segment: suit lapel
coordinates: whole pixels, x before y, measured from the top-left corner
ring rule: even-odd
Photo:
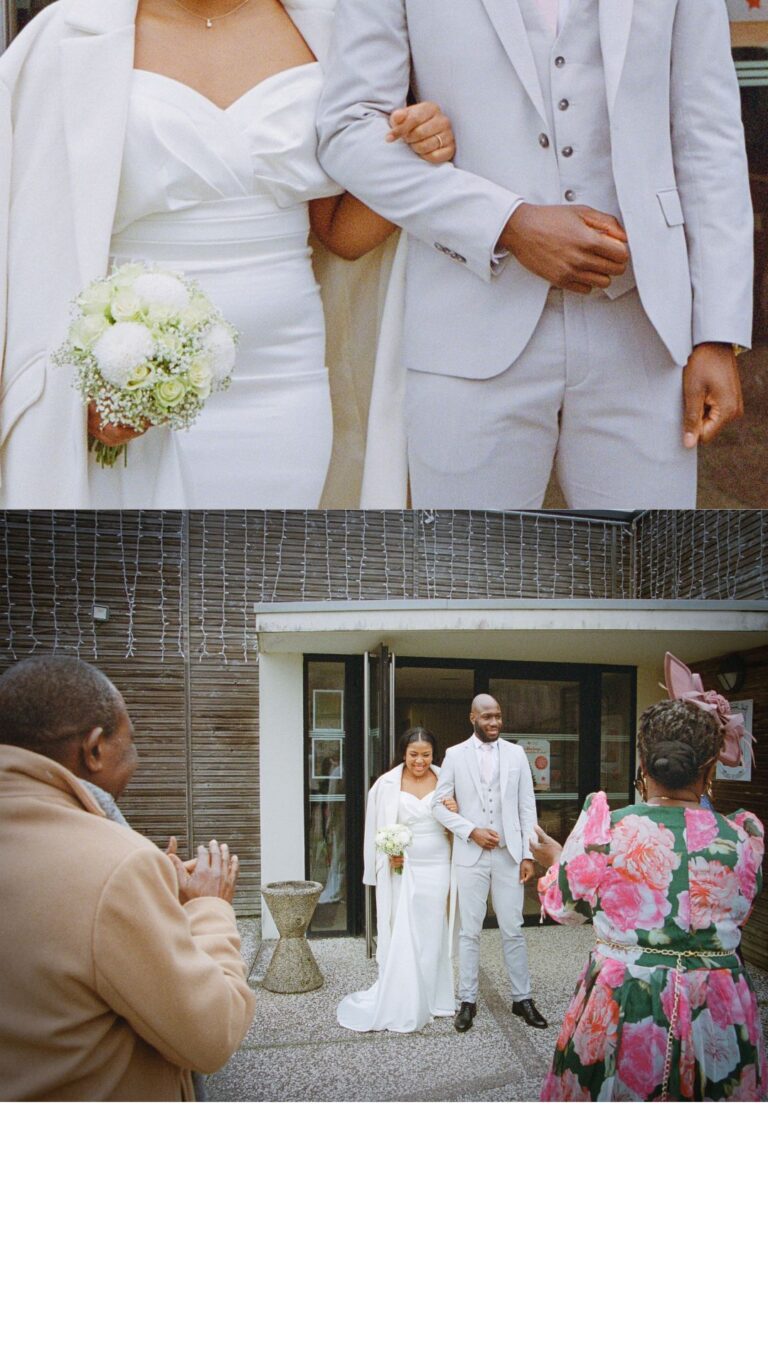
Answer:
[[[499,769],[501,794],[503,798],[510,772],[511,758],[510,749],[508,743],[500,739],[499,744],[500,767]]]
[[[604,66],[607,98],[609,113],[612,113],[625,62],[633,14],[634,0],[599,0],[600,39]]]
[[[83,286],[105,273],[119,187],[134,54],[136,0],[78,0],[67,16],[70,32],[61,42],[61,73],[66,144],[71,176],[79,269]]]
[[[523,85],[545,124],[547,120],[545,105],[534,58],[522,13],[516,0],[481,0],[502,44]]]

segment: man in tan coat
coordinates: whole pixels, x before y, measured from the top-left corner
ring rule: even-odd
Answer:
[[[237,859],[214,841],[189,865],[166,855],[134,830],[107,818],[86,783],[117,799],[138,765],[130,719],[120,694],[100,671],[74,659],[40,657],[15,665],[0,678],[0,1100],[67,1100],[170,1101],[194,1099],[191,1071],[210,1073],[223,1066],[245,1036],[255,1008],[239,951],[239,937],[231,905],[237,876]]]

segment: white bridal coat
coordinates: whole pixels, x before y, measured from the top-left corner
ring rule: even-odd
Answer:
[[[0,59],[0,320],[4,342],[0,391],[0,505],[19,507],[88,507],[89,501],[86,411],[73,385],[71,368],[53,366],[48,356],[66,337],[72,301],[84,286],[107,273],[134,59],[135,0],[59,0],[34,18]],[[371,437],[398,469],[389,489],[390,505],[404,505],[405,459],[401,412],[402,260],[397,264],[395,297],[386,300],[392,262],[399,250],[396,237],[358,263],[343,262],[316,246],[315,263],[325,302],[335,429],[334,455],[323,501],[337,507],[357,505],[370,398],[384,426]],[[321,62],[328,46],[336,0],[286,0],[285,8]],[[373,382],[377,342],[381,320],[384,340],[379,371]]]
[[[390,945],[392,925],[392,876],[388,855],[377,849],[375,841],[377,832],[384,827],[397,823],[404,764],[401,763],[381,776],[371,788],[367,803],[364,836],[364,884],[376,887],[377,935],[376,961],[381,969],[384,965]],[[447,912],[449,917],[449,950],[453,955],[456,921],[456,887],[452,876]],[[441,770],[432,764],[432,770],[439,779]]]

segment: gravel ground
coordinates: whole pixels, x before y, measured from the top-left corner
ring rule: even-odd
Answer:
[[[465,1036],[456,1035],[451,1019],[436,1019],[421,1032],[405,1035],[352,1033],[336,1024],[336,1005],[345,994],[368,987],[376,979],[376,963],[367,961],[362,939],[313,940],[312,949],[325,978],[322,989],[302,995],[276,996],[260,987],[274,948],[273,942],[259,944],[256,922],[240,921],[243,954],[257,998],[256,1016],[244,1043],[225,1068],[208,1080],[209,1099],[220,1102],[282,1101],[536,1101],[552,1055],[556,1033],[594,936],[591,928],[526,927],[535,1001],[551,1025],[548,1031],[529,1029],[512,1013],[498,930],[486,930],[482,936],[480,994],[475,1025]],[[768,973],[751,970],[768,1037]]]

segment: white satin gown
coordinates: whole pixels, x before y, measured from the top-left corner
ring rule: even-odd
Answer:
[[[337,1008],[337,1020],[344,1027],[359,1032],[388,1030],[403,1033],[420,1030],[435,1016],[452,1016],[456,1009],[452,965],[449,952],[448,903],[450,885],[451,853],[447,832],[432,816],[433,792],[421,799],[401,790],[397,821],[411,828],[413,839],[405,854],[403,874],[390,874],[392,885],[392,917],[391,942],[377,981],[369,990],[345,997]]]
[[[209,399],[198,421],[186,432],[157,427],[129,444],[127,462],[104,471],[94,464],[90,475],[94,507],[219,508],[317,508],[331,457],[332,427],[322,302],[310,259],[308,201],[341,192],[322,170],[316,156],[315,115],[323,78],[318,63],[312,63],[284,70],[260,82],[224,110],[186,84],[147,70],[134,70],[111,252],[113,266],[138,259],[186,273],[198,282],[240,334],[232,386]]]

